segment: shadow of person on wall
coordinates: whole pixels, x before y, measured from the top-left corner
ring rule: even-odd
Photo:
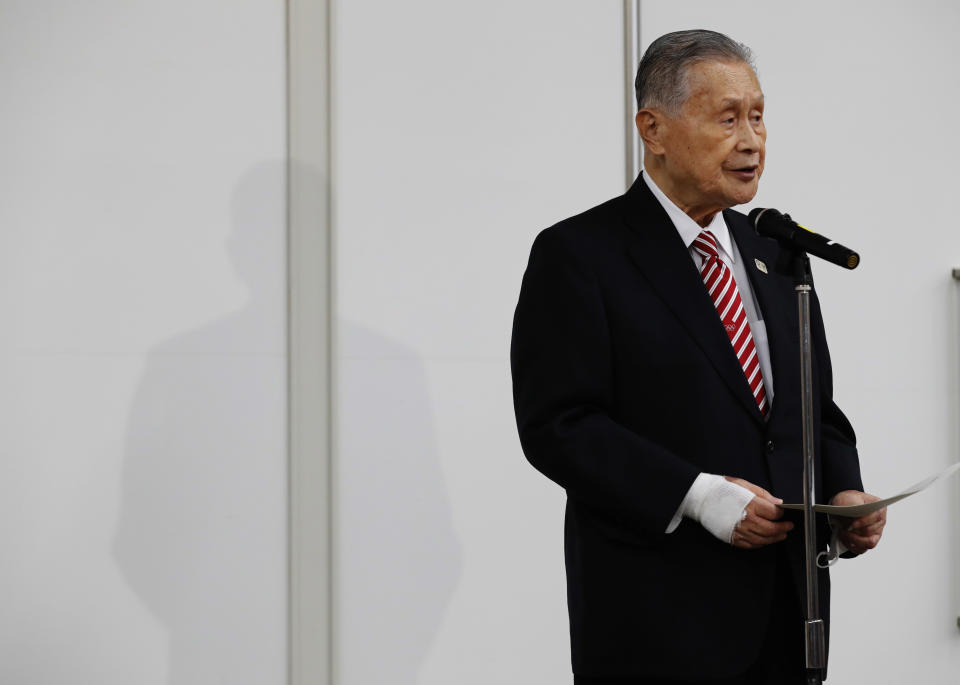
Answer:
[[[287,625],[285,277],[283,231],[285,176],[281,161],[257,166],[240,179],[233,197],[234,228],[227,247],[238,274],[250,290],[244,308],[162,342],[151,351],[131,407],[127,431],[120,512],[114,547],[117,563],[130,586],[165,627],[169,636],[169,684],[174,685],[278,685],[285,681]],[[413,685],[434,641],[460,575],[461,559],[441,471],[424,365],[415,352],[367,328],[343,319],[337,322],[339,340],[335,488],[336,645],[342,668],[338,685]],[[315,187],[323,187],[323,176],[314,174]]]
[[[260,685],[283,682],[286,666],[286,398],[284,240],[285,173],[282,161],[258,164],[239,180],[232,198],[233,230],[226,246],[238,274],[250,290],[245,307],[199,328],[177,335],[151,349],[129,414],[121,488],[121,503],[114,548],[116,560],[129,585],[167,629],[169,637],[169,682],[173,685]]]
[[[461,554],[440,463],[425,367],[415,351],[368,328],[342,318],[338,320],[336,491],[336,576],[338,610],[336,629],[341,679],[339,685],[365,685],[376,683],[415,685],[437,634],[461,573]]]

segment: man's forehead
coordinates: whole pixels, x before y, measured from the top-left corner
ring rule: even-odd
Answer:
[[[691,66],[688,75],[689,97],[697,97],[710,100],[721,106],[741,105],[745,99],[751,104],[762,104],[764,96],[758,80],[752,68],[747,63],[737,62],[704,61]]]

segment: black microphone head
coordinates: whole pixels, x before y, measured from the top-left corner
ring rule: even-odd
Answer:
[[[751,221],[757,234],[761,236],[773,238],[778,240],[791,239],[798,226],[789,216],[773,208],[756,208],[749,213],[748,217]]]
[[[765,234],[760,229],[760,223],[763,219],[765,224],[773,220],[785,218],[778,210],[771,208],[754,208],[748,215],[748,219],[758,233]]]

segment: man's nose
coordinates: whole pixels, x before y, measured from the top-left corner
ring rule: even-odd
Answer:
[[[760,134],[748,120],[742,120],[739,127],[739,137],[737,149],[744,152],[751,152],[759,150],[762,145],[762,138]]]

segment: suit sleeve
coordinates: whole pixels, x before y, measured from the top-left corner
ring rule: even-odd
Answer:
[[[656,535],[662,535],[699,471],[692,465],[612,419],[614,376],[610,336],[601,290],[596,275],[556,229],[546,229],[534,243],[515,315],[511,349],[514,401],[521,444],[530,464],[567,490],[568,497],[610,517],[618,523]]]
[[[847,418],[833,400],[832,368],[819,301],[814,291],[811,304],[812,333],[815,347],[814,352],[821,377],[821,459],[823,494],[825,501],[829,501],[834,495],[843,490],[863,490],[854,429]]]

